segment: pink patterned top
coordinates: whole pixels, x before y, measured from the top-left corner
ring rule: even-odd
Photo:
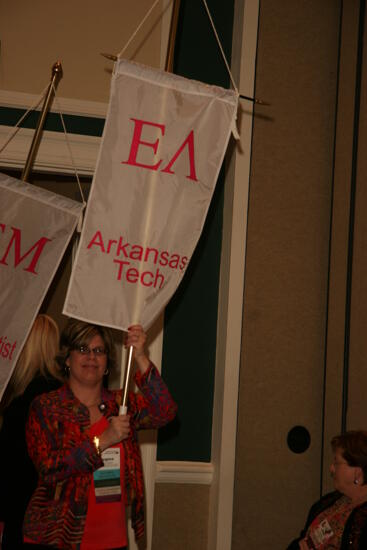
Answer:
[[[312,550],[339,550],[341,547],[341,542],[345,525],[349,516],[353,509],[351,499],[346,496],[342,496],[329,508],[317,515],[309,527],[306,534],[306,540],[308,547]]]

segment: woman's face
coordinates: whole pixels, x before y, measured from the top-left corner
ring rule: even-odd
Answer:
[[[87,345],[80,349],[72,350],[65,364],[70,368],[70,372],[69,379],[71,384],[76,383],[83,386],[89,386],[102,385],[103,377],[104,376],[107,364],[107,354],[102,352],[105,350],[105,344],[102,338],[99,334],[97,334],[91,338]]]
[[[355,487],[355,483],[357,471],[357,467],[350,466],[342,455],[342,449],[337,449],[334,454],[334,459],[330,467],[330,471],[333,478],[334,482],[335,489],[348,496],[349,496],[351,488]]]

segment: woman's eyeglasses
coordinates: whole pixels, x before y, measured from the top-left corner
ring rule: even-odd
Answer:
[[[107,353],[105,348],[104,347],[100,347],[90,348],[87,346],[83,345],[75,348],[76,351],[82,355],[88,356],[91,352],[96,356],[103,356]]]

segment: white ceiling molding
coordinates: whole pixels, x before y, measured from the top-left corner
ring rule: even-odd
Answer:
[[[35,171],[66,174],[74,173],[74,168],[64,133],[58,132],[44,131],[37,156],[33,167]],[[93,175],[101,139],[100,137],[75,134],[68,134],[68,139],[77,171],[79,175]],[[10,168],[23,168],[27,158],[33,136],[35,130],[21,128],[0,154],[0,166]],[[56,113],[68,114],[85,117],[92,117],[104,119],[106,116],[108,105],[103,103],[61,98],[56,98],[50,111]],[[0,107],[28,109],[37,103],[41,96],[4,90],[0,90]],[[12,127],[0,125],[0,149],[12,131]]]
[[[69,174],[75,172],[69,150],[64,133],[56,132],[44,131],[35,162],[33,168],[34,171]],[[68,134],[68,139],[77,171],[79,175],[93,175],[95,167],[101,139],[100,137],[78,135],[76,134]],[[34,134],[34,130],[21,128],[0,154],[0,166],[10,168],[23,168],[25,164],[32,139]],[[7,140],[9,135],[13,128],[8,126],[0,126],[0,150],[3,143]]]

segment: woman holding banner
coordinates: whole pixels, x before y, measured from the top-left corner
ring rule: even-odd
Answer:
[[[137,438],[137,429],[161,427],[174,418],[176,406],[156,368],[149,360],[144,351],[146,336],[140,324],[129,327],[125,346],[133,346],[136,366],[135,381],[140,390],[139,394],[129,393],[127,415],[119,415],[119,392],[107,391],[104,382],[115,362],[114,345],[110,329],[71,319],[61,337],[61,348],[57,359],[68,374],[68,383],[58,390],[35,400],[31,407],[27,430],[27,440],[30,455],[39,473],[39,483],[27,509],[23,529],[25,542],[38,548],[114,549],[127,547],[125,504],[131,504],[132,525],[137,539],[144,535],[143,487],[142,467]]]
[[[56,389],[62,385],[62,379],[55,359],[59,346],[59,333],[58,326],[52,318],[41,313],[36,318],[18,360],[0,405],[3,419],[0,435],[0,489],[0,516],[4,523],[4,529],[2,541],[2,550],[16,550],[22,547],[22,526],[25,512],[29,501],[37,485],[37,473],[28,455],[25,437],[25,427],[30,405],[34,398],[42,393]]]

